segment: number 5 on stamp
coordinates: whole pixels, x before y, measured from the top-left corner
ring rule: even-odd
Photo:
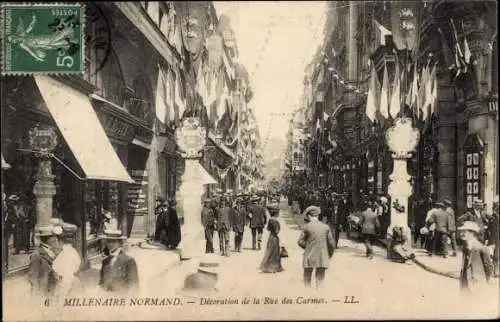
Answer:
[[[83,4],[2,4],[1,8],[2,18],[2,75],[28,74],[56,74],[83,73],[84,67],[84,25],[85,13]]]

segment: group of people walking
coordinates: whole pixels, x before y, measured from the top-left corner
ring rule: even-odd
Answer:
[[[204,230],[206,242],[205,253],[214,253],[214,233],[217,232],[219,243],[219,251],[224,256],[230,256],[230,235],[232,230],[234,237],[233,252],[241,252],[245,229],[246,225],[249,227],[252,235],[252,250],[261,250],[263,232],[267,223],[267,228],[270,234],[261,268],[265,272],[275,273],[282,270],[280,252],[281,248],[278,235],[281,226],[276,218],[280,209],[271,207],[267,203],[266,197],[255,195],[236,194],[227,193],[223,195],[215,195],[211,198],[206,198],[202,209],[201,216],[202,223]]]

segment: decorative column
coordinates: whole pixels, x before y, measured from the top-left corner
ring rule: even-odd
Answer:
[[[201,221],[202,199],[204,192],[204,188],[201,174],[199,172],[200,162],[202,155],[201,151],[205,145],[206,135],[206,131],[200,124],[198,118],[195,117],[185,118],[180,128],[176,129],[176,137],[177,143],[185,160],[185,171],[181,177],[181,181],[178,192],[176,195],[178,212],[183,215],[184,223],[181,229],[182,234],[180,248],[180,256],[182,260],[190,259],[196,256],[200,252],[199,243],[203,234],[203,229]]]
[[[55,176],[53,175],[52,170],[51,154],[57,145],[57,134],[55,128],[48,126],[42,126],[38,124],[29,131],[29,139],[31,148],[34,150],[36,156],[40,160],[37,174],[35,176],[36,182],[34,186],[33,192],[36,198],[36,221],[37,219],[36,229],[50,225],[50,221],[53,211],[53,198],[56,193],[56,187],[54,183]]]
[[[411,152],[415,151],[420,135],[418,129],[413,127],[411,118],[404,117],[395,119],[394,125],[389,128],[386,133],[386,138],[389,149],[393,152],[392,156],[394,163],[393,173],[389,176],[390,180],[388,188],[388,192],[391,198],[392,206],[393,210],[391,211],[390,226],[395,226],[408,227],[408,199],[412,194],[412,187],[410,181],[411,178],[407,171],[407,161],[411,156]]]

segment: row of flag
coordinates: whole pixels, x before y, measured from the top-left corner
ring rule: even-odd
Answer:
[[[370,81],[366,105],[366,116],[373,122],[377,122],[383,124],[387,119],[396,117],[401,115],[403,103],[407,105],[411,110],[416,118],[426,122],[429,120],[431,115],[435,113],[436,109],[437,95],[437,89],[436,64],[431,68],[429,63],[423,67],[419,75],[416,62],[413,66],[413,78],[410,85],[407,90],[406,95],[402,96],[401,81],[404,77],[404,71],[400,72],[399,63],[397,60],[392,84],[389,84],[389,80],[387,66],[384,66],[382,85],[380,84],[374,64],[372,64]]]
[[[467,38],[464,33],[463,39],[459,39],[457,29],[454,22],[452,18],[448,21],[450,22],[451,36],[453,44],[453,50],[451,50],[449,46],[448,41],[440,27],[438,30],[440,35],[443,48],[443,54],[445,63],[449,70],[456,70],[455,77],[457,77],[461,74],[467,73],[470,64],[474,62],[468,43]],[[449,53],[452,53],[453,59],[454,60],[450,60]],[[462,32],[464,29],[464,25],[462,20]]]

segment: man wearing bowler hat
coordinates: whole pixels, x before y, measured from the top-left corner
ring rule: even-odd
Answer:
[[[31,255],[29,267],[28,277],[31,287],[32,294],[39,296],[48,297],[53,297],[59,280],[58,275],[53,268],[53,263],[59,252],[59,236],[63,232],[61,227],[50,223],[49,225],[38,228],[36,234],[40,241],[39,245],[35,252]]]
[[[108,231],[104,231],[104,235],[102,237],[105,241],[109,250],[109,256],[103,259],[100,275],[99,285],[105,290],[111,292],[132,292],[138,290],[138,274],[136,261],[131,257],[125,254],[122,248],[123,246],[123,242],[126,238],[120,230],[110,230]]]
[[[208,198],[204,200],[203,210],[202,208],[201,216],[202,224],[204,228],[206,242],[205,253],[214,253],[213,241],[213,237],[216,226],[216,217],[211,207],[211,199]]]
[[[444,199],[443,202],[446,208],[445,211],[448,213],[449,217],[449,234],[451,241],[452,250],[453,250],[452,256],[457,256],[457,252],[456,254],[457,249],[456,228],[456,222],[455,213],[452,206],[452,202],[448,199]]]
[[[266,224],[267,220],[267,210],[263,206],[259,204],[260,198],[256,195],[254,195],[251,200],[252,200],[252,205],[249,206],[247,215],[250,221],[250,226],[252,233],[252,249],[255,250],[255,249],[260,250],[261,248],[261,243],[262,239],[263,229]]]

